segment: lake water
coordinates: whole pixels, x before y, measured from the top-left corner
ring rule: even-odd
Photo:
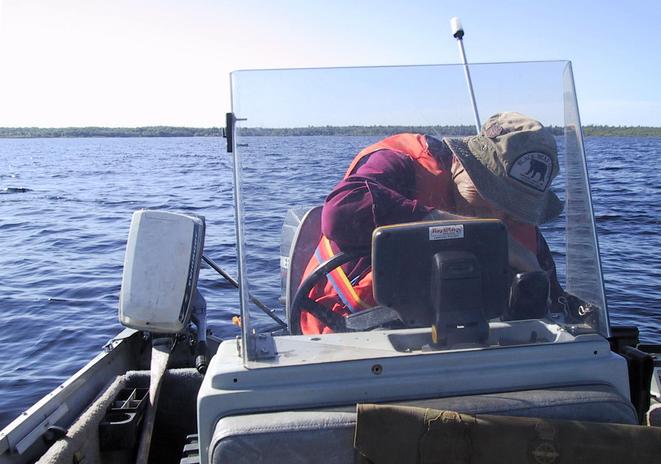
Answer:
[[[206,253],[232,275],[236,275],[235,245],[231,185],[231,160],[225,149],[225,140],[217,138],[112,138],[104,139],[0,139],[0,428],[84,365],[121,327],[116,317],[125,243],[132,211],[142,208],[178,210],[205,215],[207,223]],[[612,324],[638,325],[644,341],[661,343],[661,268],[657,254],[661,246],[659,227],[661,220],[661,177],[655,163],[661,152],[661,138],[590,138],[585,139]],[[320,169],[328,158],[338,160],[336,170],[325,172],[325,186],[334,184],[357,149],[374,141],[378,137],[288,137],[287,144],[307,153],[320,153]],[[239,332],[231,323],[232,314],[238,313],[238,292],[208,269],[201,271],[200,286],[208,302],[210,327],[221,337],[233,337]],[[249,137],[250,152],[266,154],[284,182],[297,175],[289,169],[286,155],[277,148],[284,142],[279,137]],[[264,253],[262,267],[255,283],[268,294],[260,295],[270,306],[278,307],[278,255]],[[271,251],[279,239],[281,220],[266,209],[257,221],[246,226],[263,228],[265,240],[256,251]],[[287,198],[287,189],[260,185],[257,172],[247,168],[247,178],[256,188],[271,188],[275,199],[295,205],[301,198]],[[321,199],[328,190],[312,183],[309,190],[315,199]]]

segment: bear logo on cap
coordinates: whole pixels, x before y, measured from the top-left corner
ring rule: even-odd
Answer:
[[[508,173],[510,177],[530,187],[542,192],[546,191],[550,183],[553,167],[553,163],[551,157],[544,153],[538,152],[528,152],[518,157],[512,164]]]

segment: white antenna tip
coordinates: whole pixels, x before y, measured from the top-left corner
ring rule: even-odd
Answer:
[[[460,19],[457,17],[453,17],[450,21],[451,28],[452,34],[454,37],[459,39],[463,36],[464,32],[461,23]]]

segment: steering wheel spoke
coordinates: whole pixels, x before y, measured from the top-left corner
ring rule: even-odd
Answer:
[[[368,251],[362,252],[340,252],[314,269],[301,283],[291,303],[289,324],[290,332],[294,335],[298,335],[302,334],[301,321],[301,311],[305,310],[309,312],[326,325],[336,332],[347,332],[347,328],[345,318],[313,300],[308,296],[313,287],[323,278],[334,269],[358,258],[367,255]]]
[[[312,314],[335,332],[343,332],[347,330],[345,318],[341,315],[329,310],[319,303],[306,296],[301,300],[301,307]]]

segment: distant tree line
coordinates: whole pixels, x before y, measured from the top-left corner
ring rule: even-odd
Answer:
[[[213,127],[209,128],[176,127],[168,126],[150,126],[131,128],[96,127],[42,128],[32,127],[10,128],[0,128],[0,138],[89,137],[214,137],[224,136],[224,128]],[[475,130],[473,125],[425,126],[386,126],[382,125],[362,126],[314,126],[291,128],[267,128],[257,127],[239,128],[239,134],[248,136],[385,136],[403,132],[410,132],[454,136],[465,136],[474,134]],[[583,127],[583,131],[586,136],[622,136],[645,137],[650,136],[661,137],[661,127],[588,125]],[[548,127],[556,135],[563,135],[563,127]]]
[[[634,137],[661,137],[661,127],[639,126],[615,126],[593,125],[589,125],[587,126],[583,126],[583,133],[587,136],[621,136],[625,137],[629,136]]]
[[[163,126],[152,126],[148,127],[125,128],[107,127],[84,127],[50,128],[25,127],[17,128],[0,128],[0,138],[40,138],[49,137],[53,138],[62,137],[178,137],[194,137],[221,136],[225,133],[222,128],[198,128]]]
[[[455,126],[396,126],[372,125],[370,126],[315,126],[291,128],[263,128],[259,127],[251,128],[240,128],[240,134],[248,136],[354,136],[391,135],[406,132],[463,136],[473,135],[476,132],[474,126],[461,125]]]

